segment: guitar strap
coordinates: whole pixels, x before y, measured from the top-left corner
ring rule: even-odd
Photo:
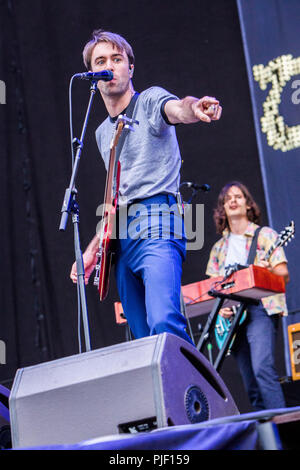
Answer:
[[[260,231],[262,227],[258,227],[255,232],[254,235],[250,248],[247,261],[247,265],[249,265],[253,264],[255,259],[257,248],[257,242],[259,234]]]
[[[115,191],[116,185],[117,167],[118,163],[124,143],[129,130],[125,127],[119,139],[118,144],[116,150],[116,155],[114,173],[114,193]],[[135,93],[132,97],[130,102],[124,113],[124,115],[125,115],[130,119],[132,118],[137,99],[138,99],[139,94],[140,93],[136,92]]]

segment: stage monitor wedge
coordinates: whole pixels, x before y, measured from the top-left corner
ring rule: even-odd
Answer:
[[[172,334],[164,333],[48,362],[17,370],[10,396],[10,412],[13,448],[24,448],[77,443],[88,439],[128,432],[150,431],[153,429],[176,425],[196,423],[220,417],[238,414],[238,410],[227,388],[218,374],[205,357],[192,345]]]

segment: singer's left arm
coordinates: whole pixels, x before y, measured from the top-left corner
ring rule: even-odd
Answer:
[[[206,96],[200,99],[192,96],[188,96],[179,100],[169,100],[165,105],[164,111],[170,123],[175,124],[182,123],[187,124],[194,123],[199,121],[210,122],[213,120],[219,120],[222,113],[222,108],[219,102],[216,98]]]

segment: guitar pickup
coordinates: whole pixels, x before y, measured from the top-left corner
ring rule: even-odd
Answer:
[[[218,322],[215,326],[216,330],[218,334],[218,335],[222,337],[224,335],[225,331],[225,329],[221,322],[219,324]]]

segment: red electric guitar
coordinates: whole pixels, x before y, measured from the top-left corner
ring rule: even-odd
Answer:
[[[96,271],[94,279],[94,283],[99,289],[100,302],[105,299],[108,293],[109,285],[109,279],[116,238],[115,230],[116,222],[116,214],[118,202],[120,178],[121,166],[120,161],[116,162],[116,149],[121,135],[124,128],[132,130],[131,125],[134,121],[124,115],[120,115],[116,122],[116,126],[110,147],[110,158],[106,181],[101,224],[99,239],[99,250],[97,254],[98,259],[95,268]]]

